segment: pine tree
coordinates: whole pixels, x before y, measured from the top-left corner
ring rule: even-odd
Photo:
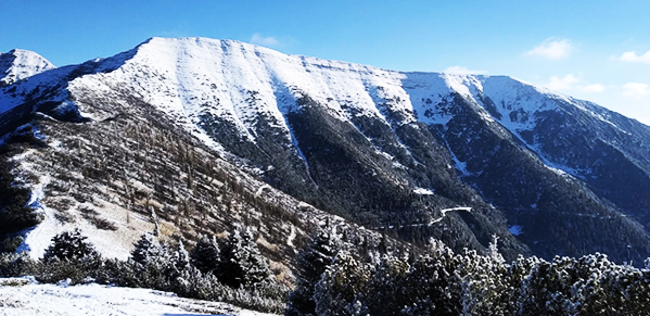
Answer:
[[[298,254],[296,261],[297,275],[296,288],[290,295],[284,314],[288,316],[307,315],[314,315],[316,306],[313,298],[315,285],[318,283],[322,275],[331,263],[336,253],[343,248],[343,243],[340,236],[337,233],[335,227],[326,227],[320,229],[310,240],[308,245]]]
[[[447,247],[440,241],[432,239],[430,253],[415,261],[405,281],[410,285],[404,295],[410,298],[411,302],[407,314],[412,315],[419,313],[434,315],[459,315],[462,309],[460,297],[461,295],[461,287],[460,278],[457,274],[458,267],[463,264],[463,257],[454,254],[452,250]]]
[[[180,272],[186,270],[190,268],[190,258],[189,254],[185,248],[183,242],[179,240],[178,244],[177,245],[176,250],[173,254],[173,260],[174,268],[178,271]]]
[[[410,298],[404,295],[410,286],[405,280],[410,268],[409,263],[389,255],[382,256],[368,285],[367,294],[364,303],[364,315],[384,315],[388,316],[397,315],[403,315],[402,311],[405,305],[409,302]]]
[[[575,266],[578,261],[574,258],[556,256],[552,262],[542,260],[533,267],[529,275],[522,283],[522,291],[521,295],[519,315],[534,315],[567,314],[574,308],[571,299],[571,290],[576,279]]]
[[[272,275],[269,267],[265,259],[261,254],[256,244],[252,233],[249,228],[236,228],[230,235],[227,240],[221,253],[218,275],[221,282],[233,288],[238,288],[242,286],[247,287],[267,279]]]
[[[99,255],[91,244],[86,241],[87,237],[81,235],[81,233],[77,228],[73,231],[69,231],[59,234],[52,238],[53,244],[46,249],[43,259],[46,262],[54,260],[77,262],[87,261],[91,261],[99,259]]]
[[[153,235],[149,233],[144,233],[141,237],[135,244],[135,249],[131,253],[132,259],[136,262],[144,266],[145,266],[155,261],[163,261],[159,258],[163,256],[166,252],[158,241]]]
[[[467,251],[462,256],[463,263],[457,270],[456,274],[460,277],[462,290],[461,294],[462,316],[468,316],[472,315],[499,316],[512,315],[514,311],[513,305],[511,302],[511,289],[508,284],[506,276],[508,272],[507,268],[503,263],[503,259],[497,251],[495,238],[490,245],[488,256],[483,256],[479,255],[474,251]]]
[[[215,274],[217,269],[219,265],[220,251],[219,246],[215,237],[210,238],[204,235],[203,235],[195,246],[190,253],[191,263],[203,273],[211,273]]]
[[[364,311],[361,301],[366,293],[367,288],[371,275],[371,269],[366,265],[360,262],[347,251],[341,251],[335,257],[332,265],[328,266],[320,281],[316,284],[313,297],[316,306],[315,310],[315,314],[320,316],[357,315]]]

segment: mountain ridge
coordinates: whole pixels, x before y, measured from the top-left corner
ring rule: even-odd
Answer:
[[[38,54],[31,51],[19,49],[14,49],[6,53],[0,53],[0,76],[0,86],[5,86],[13,84],[14,82],[22,80],[38,73],[56,68],[54,65]]]
[[[492,234],[498,235],[510,257],[527,252],[525,245],[533,246],[533,253],[548,257],[557,254],[575,255],[598,251],[608,252],[618,261],[643,258],[650,252],[647,233],[650,221],[650,202],[642,193],[650,191],[650,145],[650,127],[585,101],[578,100],[504,76],[467,75],[393,71],[369,66],[282,53],[245,43],[198,38],[165,39],[153,37],[132,49],[112,57],[46,71],[0,89],[0,120],[37,112],[57,119],[66,117],[73,122],[101,122],[115,117],[135,99],[160,111],[163,116],[230,160],[248,168],[267,183],[297,198],[372,227],[391,223],[395,226],[426,222],[443,209],[456,206],[473,207],[477,212],[450,213],[442,224],[419,230],[399,230],[395,233],[413,242],[429,236],[441,239],[458,250],[464,246],[484,250]],[[537,227],[562,213],[592,216],[591,228],[568,232],[579,220],[553,227]],[[623,237],[611,245],[597,234]],[[616,228],[606,228],[607,217],[617,217]],[[519,226],[518,237],[508,233],[508,227]],[[632,245],[635,253],[615,249]],[[526,218],[533,213],[537,221]],[[561,207],[552,200],[564,201]]]

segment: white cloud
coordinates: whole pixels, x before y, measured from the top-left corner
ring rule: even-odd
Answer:
[[[628,97],[637,98],[641,98],[639,97],[650,95],[650,85],[643,83],[632,82],[625,84],[622,86],[623,90],[623,95]]]
[[[650,50],[645,53],[645,54],[641,55],[637,55],[635,51],[625,52],[620,58],[620,60],[624,62],[630,62],[645,63],[650,64]]]
[[[539,45],[524,54],[527,55],[538,56],[551,59],[561,59],[565,58],[569,56],[573,50],[573,46],[570,40],[566,39],[548,38]]]
[[[266,37],[259,33],[254,33],[250,39],[250,43],[257,45],[272,47],[276,46],[280,46],[280,41],[274,37],[270,36]]]
[[[582,78],[573,74],[568,74],[562,77],[556,76],[551,76],[548,83],[543,86],[549,89],[556,91],[562,91],[570,93],[600,93],[605,91],[606,87],[602,84],[597,83],[595,84],[589,84],[583,83]]]
[[[601,84],[593,84],[585,86],[584,86],[580,88],[580,91],[586,93],[599,93],[604,91],[605,90],[605,86]]]
[[[557,91],[562,90],[570,90],[576,88],[576,84],[582,80],[571,74],[569,74],[563,77],[552,76],[549,83],[545,85],[546,88]]]
[[[462,74],[466,75],[471,74],[486,74],[489,72],[482,70],[471,70],[465,67],[461,66],[451,66],[449,67],[443,71],[444,73],[455,74]]]

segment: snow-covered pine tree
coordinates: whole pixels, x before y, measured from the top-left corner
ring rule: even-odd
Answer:
[[[156,238],[156,237],[149,233],[144,233],[141,237],[135,244],[135,249],[131,253],[132,259],[136,262],[144,266],[145,266],[155,260],[159,260],[159,258],[165,254],[165,250]]]
[[[52,238],[52,244],[46,249],[43,257],[36,267],[35,276],[38,281],[47,283],[56,282],[61,280],[70,279],[73,285],[82,282],[93,272],[99,269],[102,261],[100,256],[91,244],[86,241],[87,237],[81,235],[80,230],[74,230],[61,233]]]
[[[367,287],[371,277],[372,271],[369,266],[360,262],[352,255],[346,251],[340,251],[335,257],[332,264],[326,270],[322,275],[321,280],[316,284],[313,297],[316,306],[315,310],[315,314],[319,316],[359,315],[363,311],[363,305],[361,301],[366,293]]]
[[[290,294],[284,314],[287,316],[312,315],[315,313],[315,303],[313,299],[315,285],[318,283],[322,275],[331,263],[336,253],[343,248],[343,243],[334,226],[327,226],[318,230],[311,238],[307,246],[301,250],[297,256],[296,263],[297,272],[296,289]]]
[[[199,241],[190,253],[191,263],[203,273],[211,273],[215,274],[218,267],[219,266],[220,250],[219,246],[215,237],[210,238],[206,235],[202,235]]]
[[[574,304],[571,301],[571,290],[577,276],[575,272],[575,266],[578,261],[574,258],[557,256],[550,262],[542,260],[535,265],[528,276],[522,284],[522,289],[520,301],[520,309],[517,315],[544,315],[567,314]]]
[[[457,274],[458,267],[463,264],[463,258],[456,254],[439,240],[431,239],[431,243],[430,254],[421,257],[414,262],[408,275],[406,282],[410,285],[404,295],[410,298],[411,304],[408,308],[407,315],[417,315],[417,313],[421,313],[433,315],[459,315],[462,309],[460,300],[461,290],[461,285],[460,278]]]
[[[624,268],[621,272],[617,274],[618,279],[611,283],[617,284],[614,289],[622,290],[621,294],[623,294],[625,299],[618,302],[621,306],[621,314],[630,315],[640,315],[648,313],[648,306],[650,306],[650,266],[647,259],[645,269],[640,270],[629,267]]]
[[[404,295],[410,286],[406,281],[406,277],[409,271],[410,267],[407,262],[387,254],[382,256],[368,285],[367,292],[364,302],[364,314],[392,316],[403,315],[402,311],[405,305],[409,302],[409,298]]]
[[[190,268],[190,258],[189,254],[185,248],[183,243],[180,239],[177,245],[175,250],[172,254],[173,264],[175,269],[180,272],[186,270]]]
[[[247,287],[267,279],[272,275],[272,273],[265,259],[261,254],[256,244],[250,228],[237,227],[229,236],[225,243],[221,253],[220,262],[218,273],[219,280],[232,288]]]
[[[515,290],[511,289],[507,281],[508,268],[503,263],[503,258],[498,252],[496,246],[496,239],[495,237],[490,245],[488,256],[479,255],[474,251],[465,251],[462,257],[464,263],[458,268],[456,273],[460,278],[462,291],[461,294],[462,316],[499,316],[512,315],[514,312],[514,304],[511,303],[513,299],[512,294]]]
[[[514,315],[519,315],[523,309],[524,300],[527,300],[526,296],[529,290],[527,288],[530,282],[530,275],[533,269],[543,261],[546,261],[535,256],[529,257],[518,256],[520,257],[508,266],[508,283],[512,291],[513,298],[511,300],[512,310],[514,311]]]
[[[190,254],[186,250],[182,241],[180,239],[175,249],[170,256],[172,260],[166,267],[165,274],[171,279],[169,283],[172,287],[174,292],[183,296],[201,299],[207,299],[210,295],[206,291],[212,284],[204,284],[206,280],[211,280],[211,278],[205,278],[201,271],[191,264]]]
[[[91,244],[86,241],[87,237],[81,235],[81,233],[77,228],[73,231],[67,231],[57,235],[52,238],[52,243],[45,251],[43,259],[46,262],[53,260],[68,261],[72,262],[91,261],[99,259],[99,255]]]

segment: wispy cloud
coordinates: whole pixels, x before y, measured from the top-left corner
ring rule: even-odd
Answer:
[[[277,47],[281,45],[281,42],[276,38],[272,36],[263,36],[263,35],[259,33],[255,33],[251,36],[250,43],[257,45],[265,46],[270,47]]]
[[[629,82],[631,83],[627,83],[622,86],[623,90],[623,95],[628,97],[637,98],[650,95],[650,85],[643,83],[633,82]]]
[[[461,66],[451,66],[449,67],[443,71],[444,73],[455,74],[461,74],[465,75],[472,74],[486,74],[489,72],[482,70],[471,70],[465,67]]]
[[[619,59],[624,62],[639,63],[645,63],[650,64],[650,50],[645,53],[645,54],[641,55],[637,55],[635,51],[625,52]]]
[[[597,93],[604,92],[605,90],[605,86],[601,84],[592,84],[590,85],[584,86],[580,88],[581,93],[582,92],[589,93]]]
[[[551,59],[563,59],[569,56],[573,52],[574,48],[570,40],[566,39],[548,38],[540,44],[524,54],[524,55],[537,56],[546,58]]]
[[[586,93],[600,93],[605,91],[606,87],[602,84],[584,84],[582,78],[573,74],[568,74],[562,77],[558,76],[551,76],[549,82],[544,86],[550,90],[559,91],[567,91]]]
[[[576,84],[577,84],[582,80],[571,74],[569,74],[563,77],[553,76],[550,78],[550,82],[545,85],[546,88],[553,90],[559,91],[566,90],[570,90],[576,88]]]

